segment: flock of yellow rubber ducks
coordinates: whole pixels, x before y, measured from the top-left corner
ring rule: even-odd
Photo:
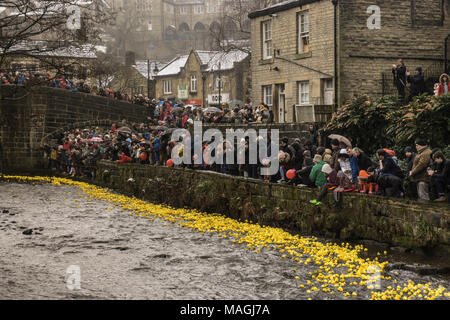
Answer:
[[[132,197],[116,194],[107,189],[85,183],[62,178],[46,177],[4,176],[4,180],[28,183],[45,182],[57,185],[63,184],[77,187],[86,194],[89,200],[101,200],[130,213],[152,220],[161,219],[181,227],[189,228],[198,232],[207,233],[217,233],[220,237],[228,238],[235,243],[243,245],[256,253],[266,250],[275,250],[279,252],[282,258],[289,259],[301,266],[313,266],[314,272],[309,272],[310,280],[302,279],[298,276],[294,276],[295,281],[302,282],[299,287],[305,289],[312,297],[320,291],[333,298],[358,296],[358,292],[370,293],[371,300],[432,300],[445,297],[450,297],[450,292],[444,287],[433,288],[431,283],[423,284],[416,284],[411,281],[401,284],[390,276],[383,275],[383,269],[389,263],[380,261],[376,258],[363,258],[368,250],[361,246],[352,246],[347,243],[338,244],[324,243],[313,237],[303,237],[291,234],[281,229],[255,224],[250,221],[241,222],[219,214],[207,214],[191,209],[178,209],[154,204]],[[382,287],[376,287],[376,283],[382,283]]]

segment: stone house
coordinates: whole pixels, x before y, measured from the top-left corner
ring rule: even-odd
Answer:
[[[232,2],[236,0],[107,0],[113,11],[118,12],[118,21],[120,25],[128,26],[122,46],[110,47],[116,55],[124,56],[126,51],[134,51],[148,57],[157,57],[161,59],[171,59],[176,56],[193,49],[210,50],[213,42],[210,30],[223,30],[225,38],[240,39],[245,35],[248,39],[248,33],[240,33],[238,24],[224,12],[228,2]],[[250,31],[250,20],[245,18],[242,26],[245,31]],[[240,0],[246,2],[255,0]]]
[[[249,101],[250,95],[250,55],[240,50],[236,50],[228,52],[208,51],[192,50],[189,55],[180,56],[176,58],[159,71],[156,77],[156,95],[161,98],[179,100],[187,104],[202,105],[219,105],[219,103],[227,103],[237,100],[244,102]]]
[[[20,43],[10,48],[6,55],[2,65],[2,70],[13,71],[21,71],[34,73],[38,72],[54,74],[61,69],[68,78],[81,78],[88,79],[90,75],[90,71],[93,64],[97,58],[97,49],[91,45],[85,45],[78,47],[72,46],[46,50],[42,49],[46,42],[39,41],[29,41]],[[34,48],[39,48],[35,52]]]
[[[263,101],[274,108],[275,119],[279,122],[303,122],[316,121],[322,117],[321,113],[329,113],[336,101],[339,105],[356,94],[366,93],[374,97],[397,93],[393,87],[392,66],[399,58],[403,58],[408,70],[413,74],[416,67],[422,67],[427,77],[432,78],[444,71],[446,67],[445,55],[446,39],[450,33],[450,0],[401,0],[397,1],[369,0],[289,0],[249,14],[251,20],[252,72],[253,101],[258,102]]]

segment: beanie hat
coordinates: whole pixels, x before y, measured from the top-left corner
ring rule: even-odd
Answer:
[[[313,162],[316,163],[322,162],[322,156],[318,154],[317,153],[314,157]]]
[[[328,164],[331,163],[332,157],[330,154],[325,154],[323,157],[323,161],[327,162]]]
[[[309,150],[305,150],[307,151],[304,151],[303,155],[307,157],[311,157],[311,152]]]
[[[329,164],[325,164],[322,168],[322,172],[326,174],[330,174],[332,171],[332,169],[330,165]]]
[[[413,151],[412,147],[408,146],[404,149],[405,154],[406,153],[409,153],[407,152],[412,153]]]
[[[424,140],[426,139],[420,138],[416,140],[416,144],[420,146],[427,146],[427,142]]]

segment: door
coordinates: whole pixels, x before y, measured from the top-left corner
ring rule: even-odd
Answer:
[[[278,90],[278,115],[279,123],[285,123],[286,105],[285,86],[285,84],[279,84],[278,86],[277,84]]]

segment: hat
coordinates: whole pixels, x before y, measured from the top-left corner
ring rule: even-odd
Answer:
[[[287,144],[289,140],[287,137],[283,137],[282,140],[282,142]]]
[[[301,143],[301,139],[299,138],[295,138],[295,140],[293,141]]]
[[[359,176],[359,178],[364,180],[369,178],[370,175],[366,172],[368,171],[362,170],[361,169]]]
[[[416,145],[423,146],[427,146],[427,142],[424,140],[426,139],[420,138],[416,140]]]
[[[327,150],[326,148],[324,154],[327,154],[332,155],[332,151],[331,150],[327,148]]]
[[[342,155],[343,154],[348,155],[348,153],[346,149],[341,149],[339,154]]]
[[[413,151],[412,147],[408,146],[404,149],[405,154],[406,153],[412,153]]]
[[[303,154],[304,156],[311,157],[311,152],[309,150],[305,150]]]
[[[329,164],[325,164],[322,168],[322,172],[326,174],[330,174],[332,171],[332,169],[330,165]]]
[[[318,154],[317,153],[314,157],[313,162],[316,163],[322,162],[322,156]]]
[[[323,158],[323,162],[324,161],[328,163],[331,163],[332,157],[330,154],[324,154]]]

